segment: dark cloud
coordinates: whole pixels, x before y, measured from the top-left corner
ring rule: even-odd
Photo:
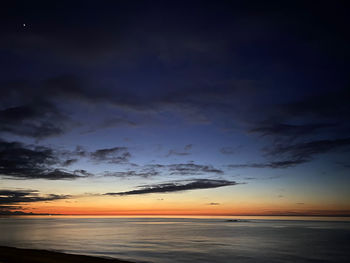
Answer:
[[[337,165],[339,165],[343,167],[344,168],[350,168],[350,163],[344,162],[337,162]]]
[[[104,162],[117,164],[122,163],[126,163],[128,162],[131,155],[127,148],[125,147],[114,147],[112,148],[106,148],[97,150],[91,153],[91,157],[93,161],[100,162]]]
[[[68,153],[68,155],[73,155],[81,157],[85,157],[89,155],[89,152],[82,146],[76,146],[75,150],[72,152]]]
[[[271,168],[275,168],[292,166],[309,161],[312,161],[315,155],[340,151],[344,152],[349,150],[350,116],[350,111],[348,105],[350,98],[349,88],[342,83],[340,87],[329,89],[324,89],[317,92],[312,92],[312,95],[302,96],[288,103],[273,105],[270,111],[268,110],[262,112],[265,114],[265,121],[252,124],[249,132],[258,134],[273,139],[273,142],[262,150],[269,155],[276,157],[278,161],[264,164],[251,164],[243,165],[240,167]]]
[[[111,196],[119,195],[123,196],[124,195],[137,195],[141,194],[160,193],[164,193],[184,191],[202,189],[207,189],[233,185],[237,185],[237,183],[233,181],[220,180],[200,179],[189,181],[162,183],[164,184],[151,185],[139,186],[140,189],[123,192],[111,193],[107,193],[104,195],[113,195]]]
[[[27,212],[19,211],[24,209],[26,209],[20,206],[1,206],[0,204],[0,215],[7,215],[5,216],[12,215],[34,215],[34,213],[30,212],[29,213]]]
[[[272,169],[279,168],[283,168],[294,167],[294,166],[310,161],[306,159],[298,159],[296,160],[291,160],[279,161],[263,163],[258,163],[238,164],[231,164],[226,167],[233,168],[274,168]]]
[[[169,169],[170,173],[170,174],[177,175],[191,175],[206,174],[211,173],[217,174],[221,174],[225,173],[221,170],[214,167],[210,165],[203,165],[192,163],[188,163],[186,164],[172,164],[165,166]]]
[[[163,173],[173,175],[195,175],[216,174],[224,174],[224,171],[214,167],[214,166],[210,165],[196,164],[192,162],[191,163],[187,163],[167,164],[149,164],[144,166],[143,169],[147,171],[159,171],[159,173]]]
[[[123,125],[135,127],[136,126],[138,126],[136,122],[129,120],[128,119],[119,117],[120,118],[113,118],[104,120],[99,126],[101,128],[108,128],[118,126],[123,126]]]
[[[315,124],[295,125],[272,122],[268,123],[266,120],[265,122],[258,125],[254,128],[250,129],[249,132],[254,133],[258,133],[262,135],[263,136],[285,136],[297,138],[299,136],[303,136],[307,135],[312,134],[317,131],[322,129],[331,128],[337,126],[334,124]]]
[[[59,154],[52,149],[44,146],[27,145],[17,142],[8,142],[0,140],[0,174],[6,178],[23,179],[46,179],[50,180],[75,179],[87,176],[79,172],[73,172],[65,171],[56,167],[62,163],[59,157]]]
[[[305,96],[285,104],[274,105],[270,112],[265,110],[265,114],[268,116],[263,122],[259,122],[252,125],[253,127],[249,129],[249,132],[261,134],[263,136],[270,136],[276,139],[282,137],[286,137],[297,140],[308,138],[311,136],[320,135],[324,137],[345,136],[350,132],[350,111],[348,105],[350,98],[349,87],[343,85],[338,88],[325,90],[318,92],[314,92],[312,96]]]
[[[281,177],[281,175],[272,175],[274,176],[262,177],[246,177],[243,179],[248,180],[267,180],[276,179]]]
[[[347,124],[343,121],[350,119],[350,110],[348,106],[348,103],[350,99],[350,90],[348,86],[336,89],[332,89],[327,92],[321,92],[304,98],[298,101],[291,103],[283,105],[282,110],[282,114],[286,115],[290,117],[299,116],[307,116],[314,117],[320,119],[329,119],[336,122],[340,125]]]
[[[166,156],[166,157],[173,156],[184,156],[192,154],[189,152],[192,148],[193,145],[191,144],[187,144],[189,145],[185,145],[182,151],[179,151],[174,149],[170,149]]]
[[[207,205],[215,206],[220,205],[220,203],[212,202]]]
[[[64,166],[69,166],[77,162],[79,160],[75,158],[74,159],[70,159],[66,160],[61,164]]]
[[[159,175],[159,172],[152,170],[148,171],[143,171],[139,172],[135,171],[117,172],[108,172],[104,173],[104,176],[109,176],[123,178],[139,177],[144,178],[148,178],[153,177]]]
[[[172,149],[167,153],[166,157],[173,156],[186,156],[191,154],[188,152],[180,152]]]
[[[163,175],[184,175],[182,176],[191,175],[196,175],[219,174],[223,174],[225,172],[210,165],[205,165],[190,163],[185,164],[179,163],[181,164],[160,164],[138,165],[134,165],[134,170],[124,171],[118,171],[114,172],[110,171],[103,173],[104,176],[110,176],[124,178],[139,177],[146,178]]]
[[[52,201],[71,198],[71,196],[69,195],[60,195],[54,194],[44,195],[40,195],[38,191],[36,190],[7,190],[2,189],[1,191],[0,189],[0,204],[3,205],[23,204],[28,203],[37,202],[48,201]]]
[[[278,144],[273,147],[265,149],[269,155],[277,156],[280,158],[286,156],[294,159],[295,160],[306,160],[311,158],[315,155],[326,153],[337,150],[349,150],[350,142],[350,138],[343,138],[341,139],[317,140],[309,142],[294,144],[290,145]]]
[[[122,117],[118,118],[107,119],[102,122],[95,125],[88,130],[83,132],[83,134],[92,133],[97,131],[97,130],[110,128],[117,127],[121,127],[125,126],[130,127],[138,127],[139,125],[139,124],[126,118],[120,118]]]
[[[6,108],[0,111],[0,132],[18,135],[31,137],[39,139],[52,136],[56,136],[62,134],[65,130],[65,124],[68,120],[68,117],[59,112],[56,107],[51,104],[45,103],[35,103],[35,104],[13,107]]]

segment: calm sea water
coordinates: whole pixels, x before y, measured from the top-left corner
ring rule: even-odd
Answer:
[[[296,220],[260,218],[249,218],[245,221],[239,222],[227,222],[225,218],[134,218],[98,217],[0,217],[0,245],[30,248],[47,249],[71,253],[120,258],[140,262],[168,263],[179,262],[216,262],[220,263],[237,262],[349,262],[350,256],[350,221],[336,221],[304,220],[300,219]]]

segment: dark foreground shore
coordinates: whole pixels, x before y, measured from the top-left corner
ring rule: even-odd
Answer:
[[[114,259],[110,259],[94,257],[90,256],[78,255],[68,254],[50,251],[43,250],[29,249],[23,249],[8,247],[0,246],[0,263],[74,263],[131,263],[130,261],[126,261]]]

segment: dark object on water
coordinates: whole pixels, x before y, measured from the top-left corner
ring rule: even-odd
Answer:
[[[230,219],[226,220],[226,222],[250,222],[247,220],[233,219]]]

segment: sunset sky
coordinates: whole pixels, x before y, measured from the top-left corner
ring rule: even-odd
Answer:
[[[350,215],[350,151],[349,24],[344,1],[322,2],[293,1],[269,5],[261,1],[88,1],[9,1],[1,7],[0,22],[0,214],[26,213],[128,215]]]

